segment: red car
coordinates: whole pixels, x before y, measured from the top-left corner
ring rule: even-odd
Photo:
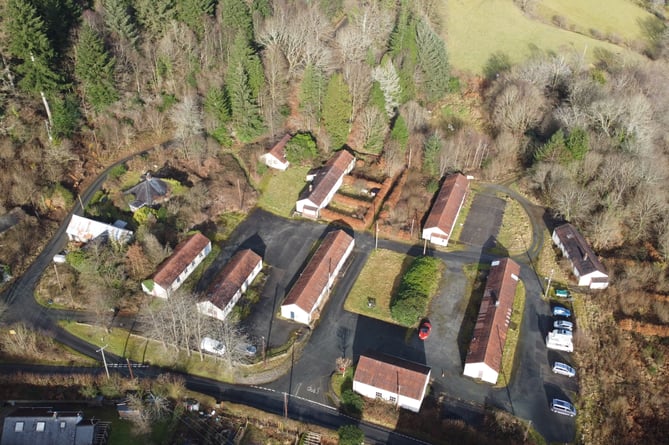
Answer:
[[[424,320],[420,325],[418,331],[418,335],[421,340],[426,340],[429,336],[431,332],[431,328],[432,328],[431,324],[428,320]]]

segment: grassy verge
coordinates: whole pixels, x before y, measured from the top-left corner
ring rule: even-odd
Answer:
[[[107,351],[121,357],[126,357],[133,361],[168,368],[172,368],[190,374],[225,381],[232,381],[232,377],[229,371],[223,363],[215,358],[206,354],[202,361],[198,352],[193,352],[189,357],[185,350],[178,350],[168,346],[167,350],[158,342],[132,334],[125,330],[116,328],[108,333],[104,328],[71,322],[61,322],[61,326],[74,335],[97,346],[108,345]]]
[[[497,239],[497,243],[495,247],[490,249],[491,253],[509,256],[520,254],[526,251],[527,247],[526,242],[532,239],[532,228],[529,217],[521,205],[515,200],[507,198],[501,227]]]
[[[517,348],[518,339],[520,334],[521,323],[525,305],[526,295],[524,283],[522,281],[518,281],[512,309],[512,314],[507,332],[505,345],[503,350],[502,363],[500,374],[502,378],[498,380],[497,386],[506,386],[511,377],[513,370],[515,355]]]
[[[261,195],[257,204],[264,209],[281,216],[290,216],[290,213],[294,207],[299,194],[305,183],[305,177],[310,168],[299,166],[290,166],[287,170],[282,172],[271,169],[267,172],[261,181],[260,186]]]
[[[488,0],[484,2],[474,2],[466,0],[452,0],[448,2],[441,2],[439,9],[445,24],[444,38],[447,43],[450,63],[457,69],[480,74],[492,54],[505,53],[513,63],[518,63],[538,53],[559,52],[564,50],[577,52],[581,55],[585,50],[587,61],[592,61],[596,48],[602,48],[616,54],[621,53],[627,56],[640,57],[625,48],[534,20],[524,14],[516,4],[509,0]]]
[[[397,324],[392,318],[390,311],[390,301],[396,286],[409,265],[413,257],[381,249],[372,252],[348,296],[344,305],[345,310],[374,318],[391,323]],[[375,307],[369,307],[368,301],[369,297],[375,299]]]
[[[464,226],[466,219],[471,208],[472,203],[477,190],[476,188],[472,187],[469,192],[457,218],[453,230],[452,229],[450,240],[455,241],[459,241],[459,238]],[[458,246],[459,243],[449,243],[449,247],[454,246]]]

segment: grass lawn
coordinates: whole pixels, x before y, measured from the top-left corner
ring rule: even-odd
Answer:
[[[641,57],[637,54],[618,46],[534,20],[524,15],[512,0],[489,0],[483,1],[452,0],[442,3],[441,12],[445,25],[444,37],[448,48],[450,62],[454,68],[475,73],[480,73],[491,55],[497,52],[502,52],[508,55],[513,64],[526,59],[538,52],[555,52],[563,50],[571,50],[580,53],[586,52],[586,57],[592,59],[595,48],[602,48],[612,52]],[[609,8],[609,2],[604,6],[595,1],[575,0],[564,2],[560,0],[562,4],[590,3],[599,5],[600,10]],[[628,3],[623,0],[616,0],[611,3]],[[566,10],[571,6],[563,6]]]
[[[115,328],[108,334],[104,328],[71,322],[61,322],[61,324],[68,332],[97,346],[108,345],[107,351],[122,357],[126,357],[136,362],[147,363],[162,367],[175,368],[180,371],[196,375],[224,381],[231,381],[231,377],[224,364],[206,353],[202,362],[199,353],[195,350],[190,357],[184,350],[177,351],[172,347],[168,347],[167,352],[160,343],[135,335],[130,335],[126,330]]]
[[[518,281],[518,285],[515,294],[511,317],[504,347],[502,359],[502,364],[497,386],[506,386],[511,377],[513,369],[515,357],[525,303],[526,298],[525,287],[522,281]]]
[[[372,252],[347,298],[344,306],[345,310],[374,318],[391,323],[397,324],[390,314],[390,300],[396,285],[414,257],[412,257],[387,250],[380,249]],[[368,304],[368,298],[376,299],[376,305],[370,308]]]
[[[568,26],[575,25],[575,31],[589,34],[591,29],[596,29],[605,35],[610,34],[619,36],[626,40],[640,40],[645,37],[639,23],[655,17],[631,0],[608,0],[604,3],[597,0],[542,0],[538,5],[537,12],[549,23],[555,15],[564,17]]]
[[[266,210],[281,216],[290,216],[290,212],[294,207],[300,191],[303,189],[307,172],[309,171],[309,167],[295,166],[291,165],[286,171],[278,171],[273,169],[269,169],[262,179],[260,185],[261,194],[259,200],[258,205]]]
[[[497,239],[497,246],[491,250],[496,253],[510,256],[520,254],[526,251],[528,247],[527,243],[532,239],[532,227],[528,215],[522,207],[515,199],[506,200],[506,204],[500,230]]]

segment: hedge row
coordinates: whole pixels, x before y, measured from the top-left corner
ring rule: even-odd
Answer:
[[[413,326],[426,312],[427,306],[430,299],[437,291],[440,279],[440,261],[432,257],[418,257],[415,258],[402,278],[398,289],[391,301],[391,316],[398,322],[406,326]]]

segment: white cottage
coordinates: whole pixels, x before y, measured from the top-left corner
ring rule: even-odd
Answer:
[[[211,241],[206,237],[198,232],[182,242],[175,249],[171,256],[164,261],[158,268],[151,279],[145,280],[142,284],[142,290],[147,294],[166,299],[183,284],[183,283],[211,251]]]
[[[354,247],[354,239],[341,229],[327,234],[315,252],[307,265],[291,289],[281,307],[281,316],[285,318],[309,325],[319,317],[320,310],[332,287],[337,276]]]
[[[566,223],[554,229],[552,240],[570,262],[572,266],[572,271],[577,280],[579,286],[589,287],[591,289],[604,289],[608,287],[609,282],[609,278],[606,270],[584,238],[573,225]]]
[[[361,355],[354,374],[353,387],[354,391],[368,398],[375,399],[380,399],[399,407],[415,412],[419,412],[430,379],[431,369],[424,365],[387,355],[376,353],[369,353]]]
[[[286,134],[283,138],[272,147],[267,153],[263,154],[260,158],[265,164],[271,168],[279,170],[284,171],[288,168],[290,164],[286,157],[285,149],[286,143],[293,137],[289,134]]]
[[[245,249],[237,252],[229,261],[213,281],[206,292],[197,304],[198,310],[201,313],[221,320],[225,319],[262,269],[262,257],[249,249]]]
[[[447,246],[460,211],[464,203],[468,189],[468,179],[463,175],[459,173],[448,176],[445,180],[440,189],[424,225],[421,238],[429,241],[434,244],[442,246]]]
[[[342,184],[344,176],[352,171],[355,165],[355,157],[348,151],[344,149],[339,151],[320,169],[313,175],[309,175],[307,180],[311,181],[305,191],[296,202],[296,211],[305,217],[316,219],[320,216],[320,210],[326,207],[330,202]]]

